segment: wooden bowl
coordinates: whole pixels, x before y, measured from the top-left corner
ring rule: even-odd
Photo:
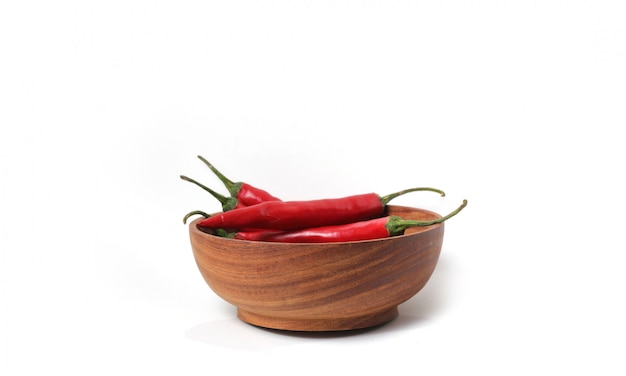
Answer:
[[[250,324],[267,328],[300,331],[333,331],[366,328],[388,323],[398,315],[398,305],[406,301],[422,289],[434,271],[443,243],[444,224],[408,229],[404,235],[385,239],[353,242],[310,244],[269,243],[222,238],[199,230],[196,225],[198,219],[189,224],[191,245],[196,263],[205,281],[216,294],[237,308],[237,317]],[[427,220],[439,218],[438,214],[421,209],[389,205],[387,214],[400,216],[406,219]]]

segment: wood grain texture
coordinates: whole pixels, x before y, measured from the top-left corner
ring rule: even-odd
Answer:
[[[251,324],[268,328],[303,331],[325,331],[359,329],[384,324],[398,315],[397,306],[412,297],[423,288],[435,269],[443,242],[444,224],[410,229],[402,236],[369,241],[337,243],[299,244],[255,242],[221,238],[198,230],[195,220],[189,226],[192,251],[202,277],[215,293],[238,308],[238,318]],[[387,213],[409,219],[425,220],[439,218],[438,214],[420,209],[390,205]]]

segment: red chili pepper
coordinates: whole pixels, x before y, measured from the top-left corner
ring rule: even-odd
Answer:
[[[198,158],[204,162],[217,176],[222,182],[231,195],[244,205],[249,206],[268,201],[281,201],[279,198],[275,197],[266,191],[243,182],[234,182],[226,177],[209,162],[199,154]]]
[[[467,200],[464,200],[462,205],[446,216],[436,219],[427,221],[407,220],[397,216],[390,216],[377,218],[369,220],[340,225],[303,229],[291,231],[276,231],[272,230],[260,231],[240,231],[234,234],[223,234],[221,235],[241,240],[273,242],[306,243],[345,242],[378,239],[401,235],[404,233],[407,228],[422,226],[428,226],[441,223],[459,213],[467,205]]]
[[[270,201],[232,211],[223,212],[202,220],[198,222],[197,226],[215,229],[261,228],[279,230],[290,230],[331,225],[345,224],[374,218],[382,215],[387,204],[390,200],[406,193],[417,191],[433,191],[445,195],[440,189],[422,187],[404,190],[382,197],[374,193],[363,194],[341,198],[303,201]]]

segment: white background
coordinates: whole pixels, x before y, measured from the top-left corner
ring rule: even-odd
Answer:
[[[130,374],[334,374],[385,373],[434,375],[471,374],[495,375],[566,374],[623,375],[626,331],[624,300],[626,249],[624,238],[624,137],[626,90],[626,6],[620,1],[207,1],[96,1],[3,1],[0,10],[0,375],[63,374],[69,375]],[[202,280],[193,260],[182,216],[191,210],[219,211],[219,204],[200,189],[177,178],[185,173],[226,194],[219,182],[196,157],[200,153],[234,180],[251,182],[285,199],[319,198],[369,192],[386,193],[424,184],[446,190],[446,198],[417,193],[394,201],[445,213],[467,198],[468,208],[447,223],[443,252],[435,274],[421,293],[400,306],[400,317],[377,330],[340,335],[310,335],[274,332],[248,326],[235,318],[235,309],[216,296]]]

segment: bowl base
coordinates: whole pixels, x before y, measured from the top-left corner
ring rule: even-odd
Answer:
[[[361,316],[341,318],[321,319],[300,319],[277,317],[261,315],[248,311],[237,308],[237,317],[241,320],[249,324],[265,328],[292,331],[340,331],[362,329],[381,325],[389,322],[398,316],[398,308],[396,306],[386,310],[371,314]]]

